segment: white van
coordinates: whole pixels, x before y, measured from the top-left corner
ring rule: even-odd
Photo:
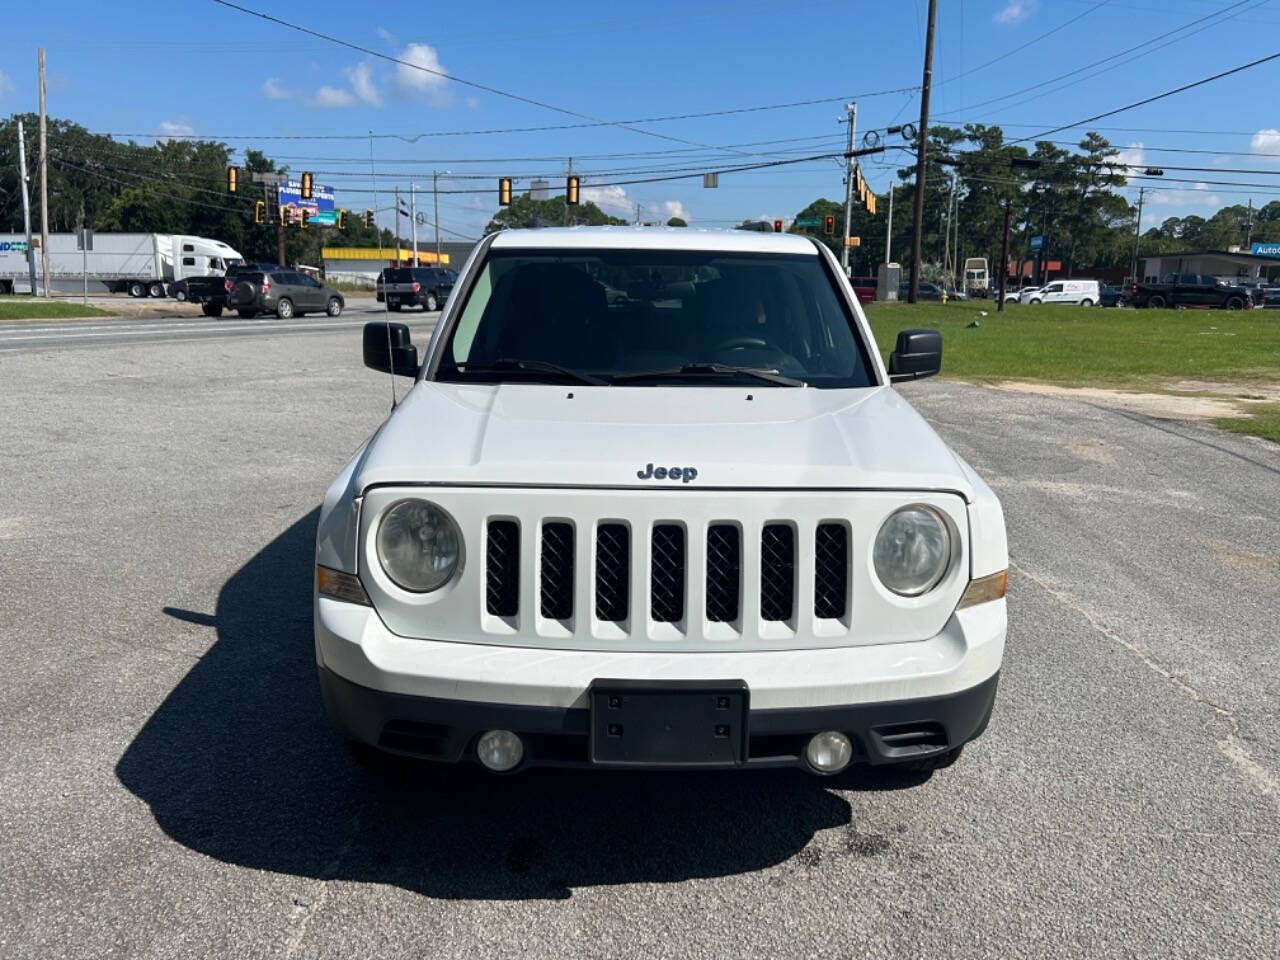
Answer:
[[[1063,280],[1050,283],[1036,291],[1025,301],[1034,304],[1042,303],[1071,304],[1083,306],[1094,306],[1100,302],[1100,288],[1097,280]]]

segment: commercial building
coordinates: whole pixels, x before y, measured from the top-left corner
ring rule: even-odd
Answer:
[[[371,289],[375,288],[376,280],[382,269],[397,266],[412,266],[413,251],[403,244],[398,261],[395,248],[357,247],[322,247],[322,260],[325,278],[330,283],[338,282],[364,285]],[[440,266],[458,269],[469,255],[474,243],[441,243]],[[418,261],[420,266],[435,266],[437,261],[434,243],[424,243],[419,240]]]
[[[1274,280],[1280,273],[1280,257],[1231,250],[1227,251],[1193,251],[1170,253],[1144,259],[1143,282],[1156,282],[1168,274],[1186,273],[1259,280]],[[1255,249],[1264,245],[1254,244]]]

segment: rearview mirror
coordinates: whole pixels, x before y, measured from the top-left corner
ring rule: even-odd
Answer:
[[[369,368],[395,375],[416,376],[419,368],[416,346],[410,342],[410,332],[407,325],[400,323],[372,322],[364,324],[363,333],[363,362]]]
[[[942,339],[940,331],[932,329],[912,329],[899,332],[894,350],[889,356],[889,372],[892,383],[919,379],[937,374],[941,369]]]

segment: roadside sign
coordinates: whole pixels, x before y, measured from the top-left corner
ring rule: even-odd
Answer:
[[[252,180],[256,183],[276,184],[288,181],[288,174],[269,172],[257,172],[252,174]]]
[[[311,198],[302,198],[302,184],[298,181],[287,180],[278,184],[277,189],[278,202],[282,210],[287,211],[288,223],[300,223],[303,209],[307,210],[310,223],[315,225],[336,226],[337,216],[333,188],[316,183],[312,183]],[[401,211],[407,216],[407,211]]]
[[[1038,235],[1030,238],[1030,251],[1038,251],[1043,248],[1044,240],[1043,236]]]
[[[77,232],[77,249],[84,251],[93,251],[93,231],[87,228],[82,227]]]
[[[846,236],[845,241],[845,246],[853,248],[860,247],[861,243],[861,239],[860,236]]]
[[[801,228],[815,228],[821,225],[821,219],[817,217],[802,217],[793,221],[793,226]]]
[[[1280,258],[1280,243],[1268,242],[1253,242],[1251,245],[1251,253],[1256,256],[1276,258]]]
[[[703,175],[703,188],[718,188],[718,172],[710,172]]]

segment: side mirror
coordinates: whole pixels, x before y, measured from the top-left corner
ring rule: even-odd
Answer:
[[[942,336],[937,329],[913,329],[899,332],[894,350],[889,356],[889,372],[891,382],[911,381],[934,375],[940,371],[942,354]]]
[[[407,376],[416,376],[419,370],[417,347],[410,342],[410,332],[407,325],[400,323],[371,322],[364,325],[363,332],[363,357],[365,366],[385,373]]]

